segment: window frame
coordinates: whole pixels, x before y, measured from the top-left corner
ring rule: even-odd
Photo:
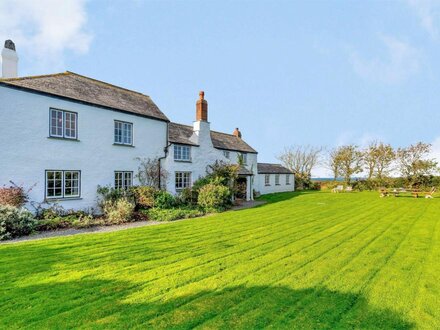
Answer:
[[[191,151],[191,146],[182,144],[174,144],[173,151],[173,157],[174,161],[183,162],[191,162],[191,155],[192,149]],[[184,154],[183,150],[186,149],[188,150],[187,155],[188,153],[188,157],[187,159],[182,157]],[[176,158],[176,154],[179,154],[179,152],[177,151],[180,147],[180,158]]]
[[[265,186],[270,186],[270,174],[265,174]]]
[[[290,180],[290,174],[286,174],[286,185],[291,185]]]
[[[117,170],[115,171],[114,172],[114,188],[117,189],[121,189],[126,190],[133,186],[133,171],[127,171]],[[121,178],[120,180],[122,185],[120,188],[116,183],[117,180],[116,175],[121,174]],[[130,183],[128,186],[126,183],[126,175],[129,174],[130,176]]]
[[[73,111],[65,110],[57,108],[51,107],[49,109],[49,137],[54,138],[70,140],[78,140],[78,113]],[[51,128],[55,127],[52,124],[52,114],[53,112],[57,112],[62,114],[61,123],[61,134],[53,133]],[[66,122],[67,118],[66,114],[69,114],[70,116],[74,115],[74,121],[73,121],[75,126],[73,132],[74,132],[74,136],[69,136],[66,134],[67,130],[67,127]],[[57,130],[60,127],[56,126]],[[68,129],[71,130],[71,128]]]
[[[240,154],[243,161],[243,165],[248,165],[247,158],[247,153],[243,152],[240,153]]]
[[[275,174],[275,185],[278,186],[280,185],[280,174]]]
[[[63,170],[49,169],[45,171],[45,200],[60,200],[77,199],[81,198],[81,179],[82,175],[81,170]],[[57,173],[55,172],[61,173],[61,195],[57,196],[49,196],[49,184],[48,186],[49,181],[48,174],[54,172],[52,173]],[[78,176],[77,179],[70,179],[71,181],[76,180],[77,182],[77,187],[78,194],[72,195],[73,194],[67,195],[66,192],[67,187],[71,189],[74,186],[66,187],[66,173],[77,173]],[[55,189],[55,187],[51,189]]]
[[[134,140],[133,142],[134,130],[134,126],[132,122],[129,122],[115,119],[114,121],[113,132],[113,138],[114,136],[113,143],[114,145],[131,146],[133,146]],[[124,130],[126,127],[130,127],[130,143],[126,142],[123,141],[127,137]],[[121,133],[120,136],[121,140],[120,142],[116,140],[117,135],[116,132],[117,128],[116,126],[117,124],[121,124],[121,128],[120,129]]]
[[[192,172],[190,171],[175,171],[174,180],[175,178],[174,184],[176,192],[177,191],[181,191],[187,188],[191,188],[192,184]],[[177,175],[179,174],[184,175],[188,175],[188,179],[186,180],[184,180],[184,176],[182,176],[182,186],[180,187],[177,186],[177,181],[178,183]],[[188,185],[186,187],[183,183],[187,181],[188,183]]]
[[[223,150],[223,155],[226,159],[230,159],[230,151],[228,150]]]

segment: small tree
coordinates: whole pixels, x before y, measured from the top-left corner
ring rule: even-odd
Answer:
[[[340,175],[340,173],[341,161],[339,157],[338,148],[331,150],[328,155],[327,166],[329,170],[330,168],[334,180],[335,182]]]
[[[387,176],[388,176],[391,170],[392,170],[391,166],[396,158],[396,153],[392,146],[389,144],[378,143],[380,144],[377,147],[377,152],[376,171],[376,176],[379,180],[383,180]]]
[[[363,154],[356,145],[345,145],[337,148],[331,152],[331,162],[337,170],[337,174],[343,177],[346,184],[349,185],[353,175],[363,172]]]
[[[405,148],[399,148],[397,152],[397,157],[399,164],[401,175],[407,179],[409,184],[413,186],[417,184],[422,181],[424,176],[432,175],[434,173],[438,170],[437,166],[437,162],[433,159],[429,159],[428,157],[431,151],[431,145],[426,143],[420,142]]]
[[[319,164],[320,158],[322,151],[322,147],[302,146],[291,146],[285,148],[282,154],[277,157],[283,164],[287,168],[295,173],[295,177],[296,185],[300,190],[310,185],[311,181],[311,174],[313,169]]]
[[[169,174],[164,168],[160,166],[159,158],[140,158],[136,158],[140,163],[138,167],[138,172],[135,176],[139,181],[142,186],[148,186],[157,188],[162,189],[165,185],[168,179]]]
[[[370,180],[374,178],[381,180],[389,173],[391,164],[395,159],[395,154],[394,150],[391,145],[382,143],[382,142],[373,141],[369,145],[364,152],[363,156],[367,173],[367,179]]]

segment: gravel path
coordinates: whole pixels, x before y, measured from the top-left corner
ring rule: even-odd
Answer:
[[[28,236],[25,236],[6,241],[0,242],[0,244],[8,244],[26,241],[31,241],[55,237],[70,236],[80,234],[85,234],[111,232],[146,226],[159,225],[194,219],[196,218],[192,218],[188,219],[182,219],[169,222],[170,221],[140,221],[110,226],[100,226],[88,228],[80,229],[65,229],[49,231],[39,232],[33,234]],[[246,202],[242,202],[238,205],[233,206],[231,210],[234,211],[250,208],[261,205],[267,203],[264,201],[250,201]]]

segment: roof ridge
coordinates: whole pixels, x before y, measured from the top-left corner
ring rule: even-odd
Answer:
[[[257,164],[272,165],[279,165],[285,167],[280,163],[268,163],[258,162]]]
[[[96,83],[98,83],[111,87],[119,89],[124,91],[141,95],[150,98],[150,96],[137,91],[136,91],[129,89],[116,85],[97,79],[86,76],[70,71],[66,71],[66,74],[70,74],[73,75],[90,80]]]
[[[235,137],[236,137],[235,135],[228,133],[212,130],[210,130],[211,132],[221,134],[230,136]],[[185,126],[191,128],[193,127],[190,125],[184,124],[173,122],[170,123],[173,124],[177,124],[175,125]],[[243,139],[242,141],[246,143]]]
[[[50,77],[61,75],[66,75],[70,73],[67,70],[66,72],[62,72],[49,74],[39,75],[27,76],[11,78],[0,78],[0,81],[5,81],[3,82],[22,80],[33,79],[37,79],[41,78]]]

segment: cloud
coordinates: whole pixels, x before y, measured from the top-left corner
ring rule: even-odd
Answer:
[[[32,58],[37,70],[58,69],[64,67],[64,57],[66,52],[70,51],[77,54],[83,54],[88,52],[92,37],[86,29],[87,17],[84,0],[34,0],[30,1],[24,0],[17,0],[13,1],[0,1],[0,40],[2,44],[4,39],[12,39],[16,44],[19,55],[28,58]]]
[[[433,39],[437,39],[439,35],[439,30],[437,24],[436,26],[436,21],[439,17],[440,7],[440,2],[431,0],[407,0],[408,4],[418,17],[420,21],[421,26],[428,32]]]
[[[405,42],[393,37],[382,35],[380,38],[386,50],[386,58],[384,59],[376,57],[370,59],[366,59],[360,56],[358,52],[352,51],[350,55],[351,63],[355,72],[362,77],[369,80],[391,84],[400,83],[406,80],[411,76],[417,73],[420,69],[421,55],[419,51],[408,43]]]

